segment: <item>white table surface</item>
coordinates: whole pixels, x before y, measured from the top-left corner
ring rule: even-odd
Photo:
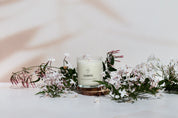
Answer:
[[[112,100],[108,97],[101,97],[89,96],[77,95],[77,97],[73,97],[77,94],[71,94],[61,98],[57,98],[41,97],[37,95],[34,95],[38,90],[34,88],[22,89],[18,89],[10,88],[10,83],[0,83],[0,118],[178,118],[178,95],[172,94],[167,94],[163,93],[159,100],[155,98],[147,100],[137,100],[134,104],[128,103],[118,103]],[[100,102],[94,103],[97,98]]]

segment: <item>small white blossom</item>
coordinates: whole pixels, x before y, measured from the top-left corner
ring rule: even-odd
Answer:
[[[66,65],[68,68],[73,68],[73,66],[68,62]]]
[[[113,85],[117,83],[116,82],[115,80],[111,78],[111,79],[108,80],[109,83]]]
[[[70,84],[75,84],[73,85],[77,84],[71,79],[70,80]]]
[[[111,72],[110,74],[111,78],[115,78],[117,75],[117,73],[115,72]]]
[[[107,75],[105,74],[107,73],[103,72],[101,73],[102,77],[105,77]]]

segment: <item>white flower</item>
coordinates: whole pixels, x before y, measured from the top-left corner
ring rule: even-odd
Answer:
[[[117,77],[117,73],[115,72],[111,72],[110,74],[111,78],[113,78]]]
[[[120,91],[121,95],[121,97],[127,96],[127,92],[125,90],[121,90],[123,91]]]
[[[65,65],[69,68],[73,68],[73,67],[68,61],[68,64]]]
[[[105,74],[107,73],[103,72],[101,73],[102,77],[105,77],[107,75]]]
[[[110,78],[108,82],[113,85],[117,82],[115,80],[111,78],[111,80]]]
[[[70,84],[75,84],[73,85],[77,84],[71,79],[70,80]]]

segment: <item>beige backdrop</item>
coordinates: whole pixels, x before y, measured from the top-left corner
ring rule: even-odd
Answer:
[[[22,67],[25,66],[38,64],[53,56],[56,60],[55,65],[60,65],[63,57],[63,53],[67,52],[71,54],[72,58],[71,61],[75,66],[76,57],[86,54],[96,55],[104,57],[106,52],[113,49],[121,49],[122,53],[125,57],[119,65],[128,64],[134,65],[143,61],[150,55],[155,55],[164,60],[177,57],[178,45],[178,0],[0,0],[0,81],[8,81],[12,71],[16,71]]]

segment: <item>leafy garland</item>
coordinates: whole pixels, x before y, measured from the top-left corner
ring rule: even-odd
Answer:
[[[171,63],[167,65],[161,65],[159,59],[153,57],[149,58],[146,63],[142,63],[133,68],[127,66],[118,68],[114,68],[115,62],[121,62],[117,59],[124,57],[116,55],[121,51],[115,50],[107,53],[106,59],[103,63],[103,81],[96,81],[100,84],[103,85],[110,90],[110,95],[114,100],[118,100],[119,102],[132,101],[136,100],[139,98],[148,98],[143,95],[148,94],[155,95],[161,90],[165,90],[163,91],[178,93],[178,61],[176,62],[171,61]],[[42,64],[38,66],[33,66],[26,68],[22,68],[22,70],[14,73],[12,73],[10,80],[12,84],[19,85],[20,82],[23,87],[27,88],[31,86],[34,87],[40,87],[41,91],[36,94],[41,94],[45,96],[54,97],[59,97],[67,91],[72,90],[76,90],[78,85],[77,78],[77,74],[76,69],[71,66],[68,60],[68,53],[64,58],[63,62],[64,62],[63,66],[57,67],[52,66],[53,59],[48,60],[47,62]]]

